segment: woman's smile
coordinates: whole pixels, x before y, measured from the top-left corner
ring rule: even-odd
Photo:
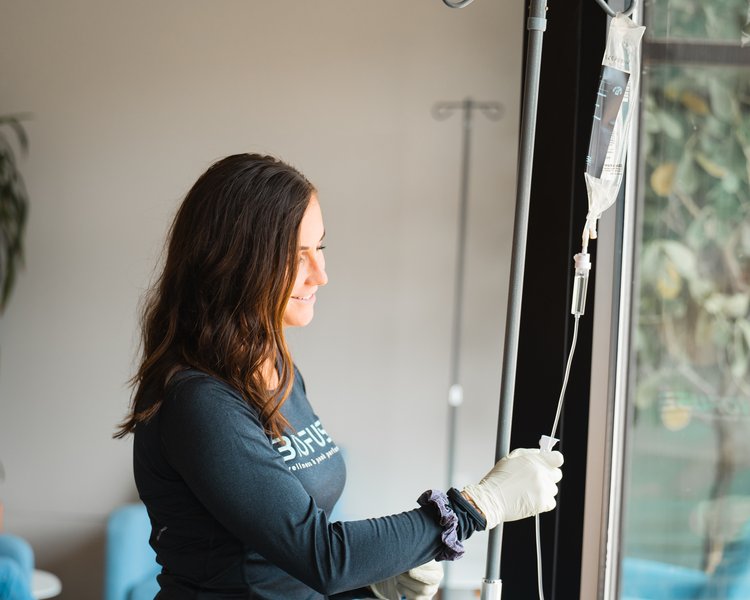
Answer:
[[[315,293],[311,293],[310,295],[302,297],[300,296],[291,296],[292,299],[303,302],[309,302],[314,303],[315,301]]]

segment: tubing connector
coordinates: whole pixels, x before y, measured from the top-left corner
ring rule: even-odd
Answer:
[[[481,596],[480,600],[500,600],[502,591],[502,580],[493,580],[483,579],[482,583]]]
[[[580,316],[584,314],[589,273],[591,269],[590,255],[585,252],[575,254],[574,259],[575,269],[571,310],[571,315]]]
[[[559,440],[560,439],[546,435],[542,435],[539,440],[539,447],[542,452],[551,452],[552,450]]]

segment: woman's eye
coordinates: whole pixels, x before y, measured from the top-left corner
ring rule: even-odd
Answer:
[[[312,252],[312,250],[311,249],[307,249],[300,252],[298,261],[301,265],[308,257],[308,253]],[[322,251],[327,247],[322,245],[315,248],[316,253],[317,252]]]

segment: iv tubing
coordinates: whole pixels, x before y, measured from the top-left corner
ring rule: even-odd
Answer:
[[[567,387],[573,358],[577,342],[580,314],[574,314],[574,331],[562,385],[558,401],[556,414],[550,437],[554,438],[556,433]],[[536,548],[537,566],[537,576],[539,600],[544,600],[542,569],[541,543],[540,530],[540,521],[539,514],[535,514],[535,521]]]
[[[539,514],[535,514],[535,529],[536,549],[537,571],[537,579],[539,600],[544,600],[543,584],[542,565],[541,545],[540,528],[540,519]]]
[[[569,354],[563,382],[558,402],[557,410],[554,422],[550,436],[554,438],[556,433],[560,417],[565,393],[567,386],[576,345],[578,333],[580,315],[575,315],[573,337]]]

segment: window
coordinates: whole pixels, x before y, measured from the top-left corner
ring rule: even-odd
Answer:
[[[645,4],[642,94],[639,152],[630,161],[639,171],[635,272],[631,319],[626,470],[621,536],[621,597],[630,599],[709,599],[750,598],[750,52],[747,0],[659,0]]]

